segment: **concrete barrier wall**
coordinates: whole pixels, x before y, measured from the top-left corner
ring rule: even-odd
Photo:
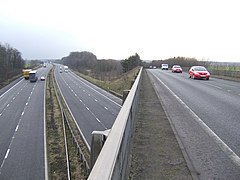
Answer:
[[[142,68],[141,68],[137,77],[118,115],[106,141],[96,161],[88,178],[90,180],[99,180],[99,179],[103,180],[116,179],[120,180],[126,179],[127,172],[130,147],[131,147],[132,136],[134,128],[134,122],[137,108],[141,77],[142,72]]]

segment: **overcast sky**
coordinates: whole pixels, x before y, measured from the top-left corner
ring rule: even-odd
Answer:
[[[68,55],[71,51],[89,51],[95,54],[99,59],[103,58],[124,59],[136,53],[140,55],[141,59],[147,60],[158,59],[164,59],[176,56],[194,57],[200,60],[240,62],[240,26],[239,19],[240,15],[239,4],[239,0],[84,0],[0,0],[0,42],[3,44],[8,43],[22,53],[23,58],[28,59],[38,59],[61,58]]]

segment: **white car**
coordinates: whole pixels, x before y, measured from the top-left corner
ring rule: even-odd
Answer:
[[[168,70],[168,64],[162,64],[161,67],[162,70]]]
[[[45,77],[43,75],[40,79],[41,81],[45,81]]]

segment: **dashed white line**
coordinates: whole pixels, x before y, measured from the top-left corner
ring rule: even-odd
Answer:
[[[107,107],[103,107],[107,110],[109,109]]]
[[[88,109],[90,108],[86,107],[87,110],[90,110]]]
[[[97,118],[95,119],[99,122],[101,121]]]
[[[83,102],[81,101],[83,100],[79,99],[80,102]]]
[[[28,101],[26,104],[27,107],[28,103]]]
[[[10,104],[7,104],[7,106],[8,108]]]
[[[16,126],[15,131],[17,131],[19,127],[19,125],[17,125],[17,128]]]
[[[95,99],[93,99],[97,102],[99,100]]]
[[[22,115],[23,117],[24,113],[23,111],[21,115]]]
[[[5,158],[6,160],[9,154],[10,150],[10,149],[8,149],[5,156]]]

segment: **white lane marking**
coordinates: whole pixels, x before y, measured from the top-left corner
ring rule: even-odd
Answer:
[[[26,104],[27,107],[28,103],[28,101]]]
[[[13,86],[0,96],[1,99],[6,93],[7,93],[20,83],[24,80],[23,79],[21,80]]]
[[[107,107],[103,107],[107,110],[109,109]]]
[[[81,81],[81,83],[85,84],[85,85],[94,91],[107,99],[112,102],[116,105],[120,107],[121,107],[123,106],[119,104],[114,101],[108,97],[98,91],[83,81],[82,78],[81,78],[73,73],[71,71],[70,75],[76,79],[80,81]]]
[[[7,104],[7,107],[9,107],[9,104]]]
[[[88,96],[91,96],[89,93]]]
[[[192,114],[195,120],[202,128],[215,142],[222,150],[233,162],[236,165],[240,167],[240,157],[229,147],[223,141],[204,123],[202,119],[197,116],[191,108],[186,105],[173,91],[163,82],[155,75],[153,74],[161,84],[163,84],[169,91],[184,107],[186,109]]]
[[[97,118],[98,123],[99,122],[106,130],[107,128],[96,116],[89,108],[90,107],[87,107],[85,103],[83,103],[81,99],[78,98],[80,102],[82,102],[85,107],[92,115],[96,120]],[[67,82],[63,79],[63,80],[65,83]],[[76,93],[74,91],[71,92]],[[85,91],[85,90],[84,89],[84,91]]]
[[[96,119],[100,124],[100,121],[97,117]]]
[[[10,147],[12,146],[13,141],[15,138],[15,136],[22,120],[21,117],[18,122],[17,127],[16,126],[15,131],[12,137],[11,141],[9,145],[8,150],[5,156],[5,158],[2,163],[0,167],[0,173],[1,175],[1,171],[5,163],[6,159],[7,158],[10,151]],[[26,108],[26,106],[25,106],[21,115],[22,117],[24,114],[24,112]],[[28,98],[27,103],[28,103],[32,94],[31,92],[31,94]],[[32,91],[33,92],[37,84],[35,84]],[[19,94],[19,93],[20,92],[16,93]]]
[[[1,116],[2,116],[2,112],[0,115]]]
[[[4,160],[5,158],[6,160],[9,154],[10,150],[10,149],[7,150]]]
[[[15,97],[13,97],[13,100],[15,100]]]
[[[17,125],[17,128],[16,126],[15,131],[17,131],[19,127],[19,125]]]
[[[95,99],[93,99],[97,102],[99,100]]]

